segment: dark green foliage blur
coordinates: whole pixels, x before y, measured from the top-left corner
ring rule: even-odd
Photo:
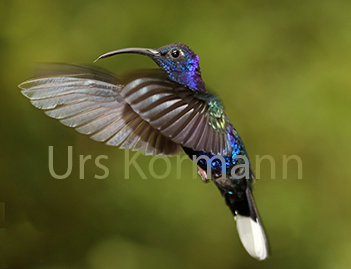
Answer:
[[[0,119],[1,123],[0,170],[0,268],[72,269],[197,268],[351,268],[351,173],[349,165],[351,144],[351,2],[346,0],[272,1],[191,1],[51,0],[0,0]],[[254,195],[270,241],[272,257],[260,263],[247,254],[239,241],[232,215],[213,183],[205,184],[192,175],[194,166],[188,159],[177,168],[177,157],[170,158],[171,174],[165,179],[153,178],[149,171],[151,157],[137,156],[137,162],[147,179],[133,166],[129,166],[129,179],[126,178],[126,153],[131,159],[134,153],[97,143],[52,119],[33,107],[16,86],[31,77],[36,62],[73,62],[90,63],[103,52],[125,47],[158,47],[173,42],[186,43],[200,56],[203,77],[208,88],[221,98],[231,121],[241,135],[260,178],[254,186]],[[156,68],[152,61],[139,55],[121,55],[96,63],[118,74],[137,68]],[[54,179],[49,171],[49,145],[54,147],[54,172],[62,175],[67,171],[68,146],[73,146],[73,170],[66,179]],[[293,159],[288,163],[287,177],[283,177],[283,155],[300,157],[303,164],[302,179],[298,179],[297,163]],[[159,157],[152,166],[157,175],[166,173],[166,161]],[[268,160],[263,160],[258,171],[255,156],[268,155],[275,159],[274,175]],[[97,179],[105,173],[94,161],[101,154],[109,157],[99,161],[110,172],[105,179]],[[91,159],[82,166],[82,159],[89,155]]]

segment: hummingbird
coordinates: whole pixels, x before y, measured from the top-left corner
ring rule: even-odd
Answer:
[[[180,153],[182,149],[198,166],[198,173],[203,181],[207,183],[211,179],[219,190],[234,217],[239,237],[246,251],[254,258],[264,261],[269,255],[269,249],[265,233],[252,194],[252,188],[255,178],[246,149],[239,135],[229,120],[219,99],[207,91],[200,72],[199,57],[187,45],[180,43],[173,43],[156,49],[142,48],[125,48],[108,52],[98,57],[96,61],[113,55],[131,53],[147,56],[155,62],[159,68],[130,74],[123,79],[104,69],[93,65],[73,64],[54,64],[39,71],[40,75],[20,84],[22,94],[29,99],[34,106],[45,111],[48,116],[58,119],[62,124],[74,128],[80,133],[88,135],[94,140],[124,149],[139,150],[145,155],[173,156]]]

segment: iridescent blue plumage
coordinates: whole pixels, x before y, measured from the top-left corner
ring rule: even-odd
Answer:
[[[43,77],[27,81],[20,85],[23,94],[30,99],[33,105],[46,111],[48,116],[59,119],[64,124],[74,128],[79,132],[90,135],[94,140],[103,141],[107,144],[141,151],[146,155],[159,155],[170,156],[178,153],[181,146],[189,157],[195,161],[199,167],[199,174],[206,183],[210,177],[223,196],[237,222],[238,233],[242,243],[250,255],[259,260],[268,258],[268,246],[252,195],[252,184],[255,178],[244,144],[235,129],[226,116],[222,105],[218,98],[207,92],[201,74],[198,56],[186,45],[179,43],[174,43],[156,49],[134,48],[121,49],[103,54],[98,59],[104,58],[123,53],[138,53],[149,57],[157,63],[164,74],[143,73],[123,83],[113,75],[103,70],[85,66],[69,65],[57,66]]]
[[[201,169],[205,170],[209,167],[212,173],[218,175],[222,174],[223,168],[224,168],[228,176],[230,175],[232,169],[239,164],[242,164],[241,160],[243,159],[237,156],[245,156],[248,160],[248,156],[243,143],[238,135],[235,130],[233,126],[231,126],[231,130],[227,133],[233,150],[230,156],[223,156],[223,165],[221,159],[217,157],[221,157],[207,152],[201,151],[195,151],[191,149],[185,148],[184,149],[191,159],[195,155],[197,159],[202,156],[206,156],[213,161],[207,163],[206,159],[199,159],[198,164]]]
[[[168,76],[172,80],[180,84],[188,87],[194,91],[206,92],[205,86],[203,81],[201,77],[201,73],[199,63],[199,57],[187,46],[178,42],[173,44],[167,45],[157,49],[163,57],[155,57],[154,60],[160,67]],[[168,55],[169,57],[165,57]]]

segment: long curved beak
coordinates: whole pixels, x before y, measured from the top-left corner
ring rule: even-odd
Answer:
[[[144,55],[149,57],[152,58],[162,55],[157,50],[146,48],[124,48],[122,49],[116,50],[105,53],[98,57],[94,62],[95,62],[101,59],[116,55],[116,54],[133,53]]]

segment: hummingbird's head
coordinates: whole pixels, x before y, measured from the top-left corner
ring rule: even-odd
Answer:
[[[199,57],[186,45],[179,43],[171,43],[173,44],[166,45],[156,49],[136,48],[127,48],[113,51],[103,54],[97,60],[118,54],[127,53],[135,53],[147,56],[156,62],[157,64],[170,80],[187,87],[194,91],[206,91],[204,83],[202,79],[199,63]]]

